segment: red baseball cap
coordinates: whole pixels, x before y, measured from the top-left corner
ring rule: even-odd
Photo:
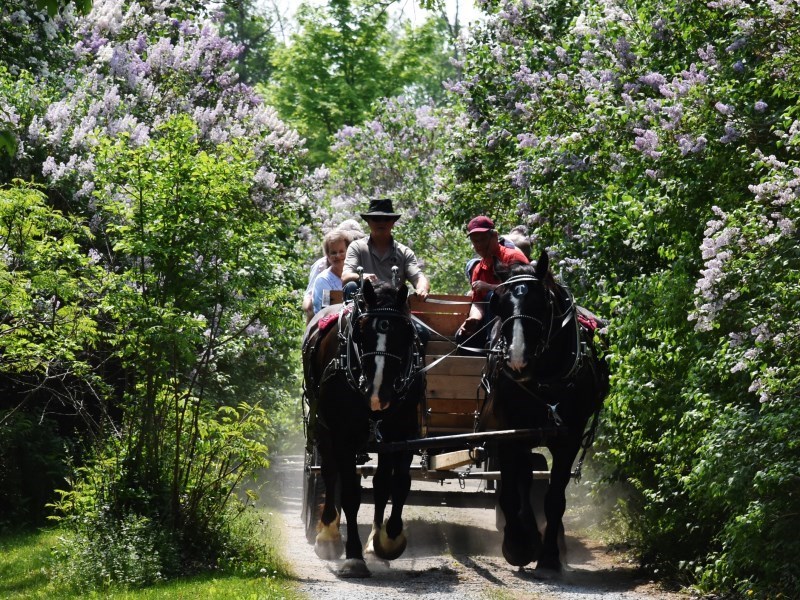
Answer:
[[[476,216],[467,225],[468,235],[473,233],[486,232],[494,229],[494,223],[488,216]]]

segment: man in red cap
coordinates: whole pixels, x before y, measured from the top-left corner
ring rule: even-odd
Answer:
[[[486,216],[477,216],[468,223],[467,230],[474,249],[481,259],[472,271],[470,282],[473,294],[469,315],[456,334],[456,342],[462,343],[469,339],[468,347],[483,347],[486,339],[486,331],[477,332],[484,325],[488,323],[488,301],[491,294],[501,282],[494,273],[496,264],[529,263],[525,255],[518,248],[510,248],[500,244],[498,234],[491,219]],[[474,338],[469,337],[477,333]]]

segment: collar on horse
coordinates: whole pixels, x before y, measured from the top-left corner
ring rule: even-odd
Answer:
[[[567,383],[580,369],[586,349],[580,338],[580,328],[578,324],[576,306],[572,295],[566,287],[557,284],[557,290],[562,293],[567,307],[559,314],[555,314],[556,292],[549,290],[548,302],[549,314],[547,323],[536,317],[522,314],[512,315],[500,322],[498,316],[495,321],[499,323],[494,345],[489,352],[495,357],[481,380],[488,394],[493,391],[493,383],[501,373],[513,382],[530,396],[543,404],[553,422],[557,425],[564,423],[557,411],[558,403],[552,405],[547,403],[544,393],[551,385],[562,383]],[[528,319],[539,323],[547,333],[535,353],[539,355],[548,349],[555,336],[572,324],[575,333],[574,348],[571,352],[571,358],[561,370],[548,377],[539,377],[529,384],[516,380],[506,367],[508,356],[508,343],[503,333],[504,327],[509,322]],[[518,283],[542,282],[537,278],[528,274],[512,277],[500,285],[505,287]]]

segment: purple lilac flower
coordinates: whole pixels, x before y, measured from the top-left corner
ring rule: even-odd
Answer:
[[[738,38],[731,44],[726,48],[726,52],[731,53],[735,52],[745,46],[747,42],[747,39],[743,37]]]
[[[422,106],[416,110],[416,114],[417,124],[424,129],[433,130],[439,125],[439,120],[433,113],[432,107],[428,106]]]
[[[765,102],[760,100],[755,103],[754,108],[757,112],[763,112],[768,108],[768,104]]]
[[[706,5],[710,8],[723,10],[736,9],[747,8],[747,3],[742,0],[719,0],[717,1],[709,1]]]
[[[666,82],[666,78],[662,75],[656,72],[652,72],[639,78],[639,81],[655,89],[657,89]]]
[[[707,82],[708,78],[706,74],[703,70],[698,70],[696,64],[692,63],[690,66],[689,70],[685,70],[681,72],[681,76],[685,82],[691,85],[703,85]]]
[[[698,56],[707,64],[710,66],[717,66],[716,50],[714,46],[710,43],[703,47],[698,49],[697,52]]]
[[[645,130],[637,127],[634,132],[637,136],[635,139],[635,147],[646,156],[654,159],[661,158],[662,152],[656,150],[659,143],[658,135],[653,130]]]
[[[725,104],[721,102],[715,102],[715,109],[720,113],[726,116],[732,115],[734,111],[733,107]]]
[[[534,148],[538,146],[539,142],[538,137],[532,134],[528,133],[522,133],[517,135],[518,144],[520,148]]]
[[[724,144],[731,143],[735,141],[741,137],[741,134],[737,128],[730,121],[725,124],[724,131],[725,132],[723,136],[719,138],[719,141]]]

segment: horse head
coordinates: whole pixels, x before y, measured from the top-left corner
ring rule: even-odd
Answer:
[[[374,286],[368,281],[364,281],[361,306],[354,313],[352,324],[352,341],[360,362],[360,375],[358,379],[358,391],[368,402],[371,412],[384,411],[403,400],[417,375],[421,358],[415,329],[411,320],[407,302],[408,288],[403,286],[398,290],[390,285],[380,282]]]
[[[526,381],[532,378],[539,359],[548,348],[553,334],[556,311],[555,281],[549,269],[549,256],[543,251],[535,265],[519,264],[498,267],[497,274],[502,282],[496,289],[490,301],[491,311],[497,318],[494,348],[499,353],[499,362],[507,375],[519,381]]]

